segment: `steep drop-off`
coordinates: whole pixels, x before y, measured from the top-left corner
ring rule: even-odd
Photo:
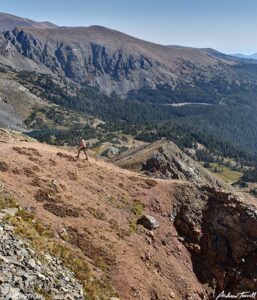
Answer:
[[[75,153],[68,150],[38,143],[18,134],[1,131],[0,140],[2,159],[0,163],[0,180],[2,188],[10,192],[23,208],[34,212],[36,217],[53,231],[55,238],[84,258],[94,277],[112,286],[121,299],[211,299],[222,290],[237,292],[255,289],[256,275],[255,263],[256,255],[256,205],[252,198],[248,198],[220,189],[197,185],[186,180],[149,178],[102,161],[91,156],[88,161],[74,159]],[[109,299],[105,290],[100,291],[100,299]]]

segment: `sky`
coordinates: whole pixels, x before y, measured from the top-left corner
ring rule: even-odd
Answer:
[[[0,11],[32,19],[38,21],[49,21],[61,26],[82,26],[99,25],[118,30],[136,37],[161,44],[170,45],[179,45],[203,48],[212,48],[228,54],[237,53],[251,54],[257,52],[257,0],[159,0],[50,0],[0,0]]]

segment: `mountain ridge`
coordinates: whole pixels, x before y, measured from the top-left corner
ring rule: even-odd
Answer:
[[[114,30],[98,26],[88,27],[59,27],[47,29],[31,27],[16,27],[13,31],[9,31],[2,34],[0,45],[1,51],[1,57],[5,62],[18,69],[34,70],[36,68],[40,71],[63,76],[78,83],[87,82],[93,85],[99,85],[102,90],[109,94],[113,91],[119,94],[125,94],[132,90],[137,90],[145,86],[154,88],[158,85],[166,84],[174,88],[179,81],[190,82],[189,76],[196,75],[200,71],[206,74],[206,78],[216,76],[222,65],[226,68],[237,64],[237,60],[227,56],[213,54],[210,50],[173,46],[166,46],[144,41]]]
[[[111,161],[119,167],[135,171],[140,172],[154,178],[187,180],[192,183],[199,186],[209,185],[218,188],[222,187],[228,189],[232,188],[214,176],[199,164],[180,150],[173,142],[166,140],[157,141],[150,144],[134,147],[130,150],[125,151],[116,158]]]
[[[48,21],[39,22],[26,18],[19,17],[11,14],[5,13],[0,13],[0,31],[4,31],[13,30],[15,27],[20,26],[38,27],[43,28],[53,28],[58,26]]]
[[[250,55],[247,55],[238,53],[236,54],[231,54],[231,56],[240,57],[238,58],[249,59],[256,60],[257,58],[257,53],[254,53]]]

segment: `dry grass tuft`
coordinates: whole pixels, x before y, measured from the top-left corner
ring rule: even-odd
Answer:
[[[30,212],[20,209],[15,217],[8,217],[8,222],[14,226],[16,234],[27,240],[31,246],[36,252],[39,260],[47,262],[46,258],[44,254],[48,254],[60,260],[66,268],[70,269],[78,280],[82,283],[86,300],[92,300],[97,299],[102,300],[106,300],[117,295],[107,279],[100,280],[95,278],[92,274],[88,264],[82,252],[55,238],[53,232],[46,226],[39,221],[32,212]],[[0,191],[0,209],[11,207],[18,207],[16,201],[7,193]],[[46,292],[41,290],[37,292],[50,300],[49,295],[44,293]],[[95,249],[91,248],[92,255],[95,252],[97,256],[102,249]],[[100,255],[98,265],[104,260]],[[90,242],[88,245],[91,246]],[[113,261],[108,262],[112,263]]]
[[[32,168],[26,167],[24,167],[23,170],[24,175],[26,175],[28,177],[34,177],[35,175],[35,173]]]
[[[7,193],[1,190],[0,191],[0,209],[11,208],[19,207],[18,206],[16,202],[13,197],[12,197]]]
[[[156,181],[152,179],[145,179],[144,181],[149,187],[153,187],[157,185],[157,181]]]
[[[68,241],[73,245],[74,245],[80,249],[81,249],[82,253],[91,259],[97,267],[104,271],[111,271],[112,267],[116,264],[116,256],[112,249],[107,249],[106,247],[97,245],[94,242],[92,237],[85,233],[79,233],[77,229],[71,227],[67,229],[68,235]]]
[[[74,156],[70,155],[60,152],[59,151],[56,155],[62,158],[66,158],[67,160],[72,162],[76,162],[77,160]]]
[[[51,159],[49,159],[49,164],[52,166],[57,166],[57,162],[55,160]]]
[[[69,171],[68,170],[67,176],[68,174],[69,179],[73,181],[77,181],[78,179],[78,175],[73,172]]]
[[[55,215],[62,218],[67,217],[72,217],[77,218],[80,216],[79,209],[72,206],[71,205],[67,206],[62,204],[50,203],[46,203],[43,205],[44,209],[45,209]]]
[[[26,148],[25,149],[20,147],[13,147],[13,150],[22,155],[30,156],[32,155],[25,150]]]
[[[141,217],[143,213],[143,205],[139,200],[135,200],[132,207],[132,211],[137,218]]]
[[[102,221],[107,219],[105,215],[100,209],[91,207],[88,207],[87,210],[89,212],[97,219],[99,220],[103,220]]]
[[[131,232],[132,231],[128,228],[125,228],[120,226],[115,219],[111,219],[110,221],[110,225],[111,227],[115,232],[119,238],[124,239],[126,237],[130,236]]]
[[[45,202],[54,201],[53,192],[52,190],[48,189],[39,189],[34,196],[35,199],[39,202]],[[38,179],[34,179],[36,180],[33,180],[34,184],[39,184],[39,183]]]
[[[19,154],[31,157],[35,156],[40,157],[42,156],[37,149],[31,148],[21,147],[23,148],[19,147],[13,147],[13,150],[19,153]]]

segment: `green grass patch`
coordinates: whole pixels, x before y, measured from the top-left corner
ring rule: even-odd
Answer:
[[[137,218],[141,217],[143,213],[143,204],[138,200],[136,200],[133,204],[132,211]]]
[[[16,202],[13,197],[12,197],[7,193],[3,191],[0,190],[0,211],[1,209],[10,208],[18,208],[18,204]]]
[[[130,223],[129,227],[131,232],[137,232],[137,221],[143,214],[143,209],[144,209],[143,205],[139,200],[135,200],[131,209],[134,215],[130,221]]]
[[[220,178],[227,183],[231,184],[238,181],[243,175],[243,173],[241,172],[232,170],[224,166],[217,163],[210,163],[210,166],[209,171],[210,171],[218,177]]]

